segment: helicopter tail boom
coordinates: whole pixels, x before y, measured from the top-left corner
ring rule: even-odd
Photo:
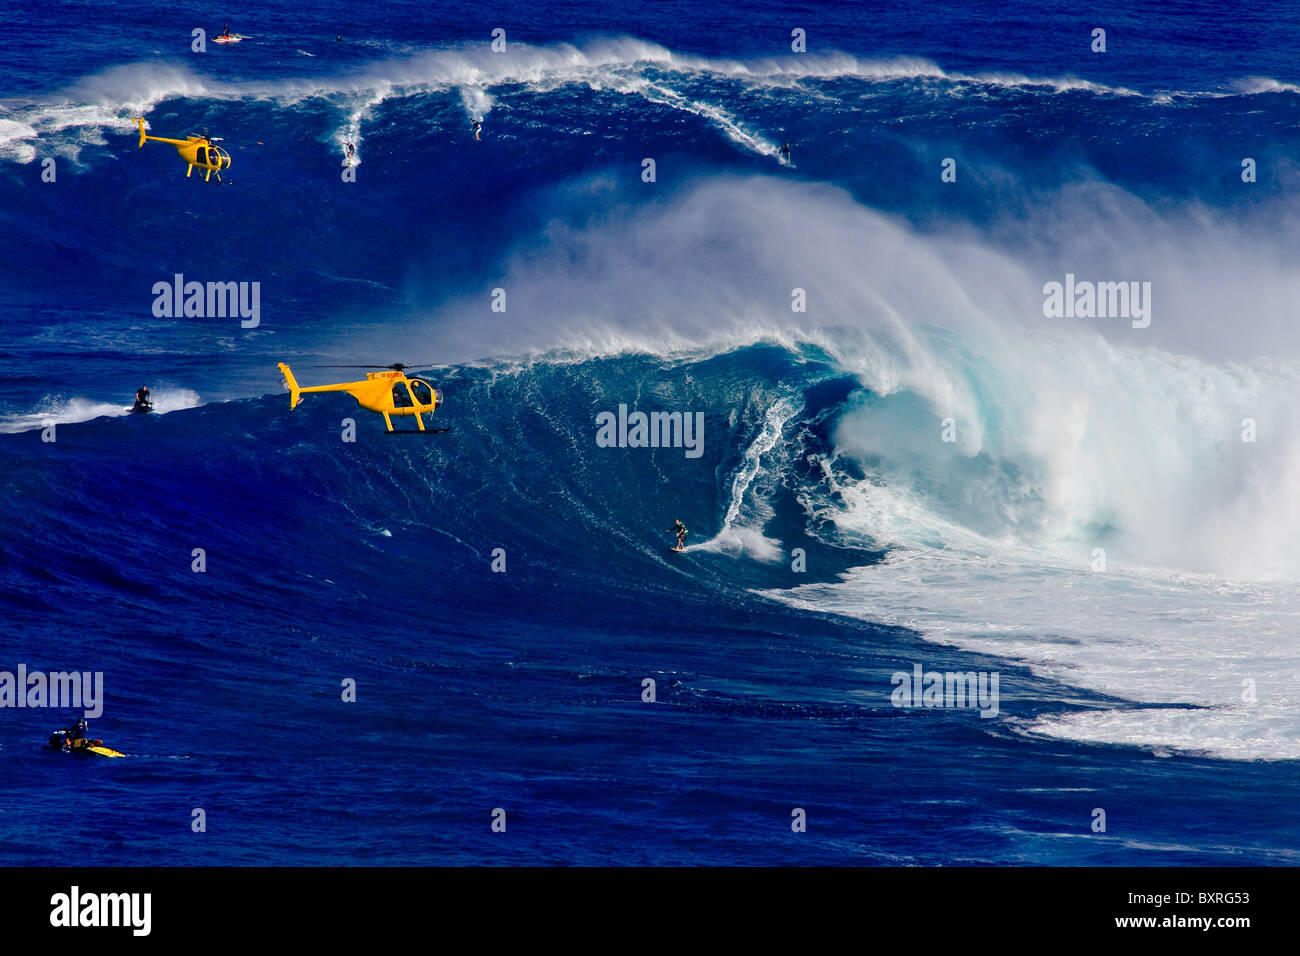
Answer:
[[[137,118],[132,121],[140,128],[140,134],[139,147],[143,147],[146,141],[153,141],[171,144],[180,147],[188,146],[195,142],[195,138],[184,140],[166,137],[148,136],[146,132],[145,120],[142,118]]]

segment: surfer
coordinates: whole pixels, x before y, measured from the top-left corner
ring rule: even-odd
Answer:
[[[784,163],[789,163],[791,159],[791,150],[796,145],[785,141],[779,148],[778,153]]]
[[[677,540],[677,546],[671,550],[679,551],[683,551],[685,546],[685,540],[688,533],[688,529],[679,519],[675,519],[675,523],[673,527],[668,529],[668,533],[675,533]]]
[[[346,159],[348,164],[351,165],[354,160],[355,148],[352,142],[346,142],[344,143],[346,154]]]
[[[475,141],[481,141],[480,135],[481,129],[481,122],[476,119],[472,119],[472,126],[474,133]]]

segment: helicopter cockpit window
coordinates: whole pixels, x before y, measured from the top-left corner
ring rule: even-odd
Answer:
[[[433,396],[430,388],[425,382],[418,380],[413,380],[408,383],[416,403],[422,405],[429,405],[433,404]]]
[[[393,386],[392,393],[394,407],[398,408],[409,407],[413,404],[405,382],[399,382]]]

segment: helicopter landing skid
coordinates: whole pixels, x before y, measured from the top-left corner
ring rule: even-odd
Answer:
[[[430,435],[443,434],[451,431],[450,427],[435,429],[423,429],[425,430],[411,429],[395,430],[384,432],[388,435]]]

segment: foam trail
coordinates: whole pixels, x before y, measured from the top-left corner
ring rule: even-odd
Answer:
[[[763,523],[771,516],[771,509],[757,495],[746,510],[746,500],[763,471],[765,458],[777,445],[787,424],[797,411],[795,403],[788,398],[781,398],[766,410],[762,429],[746,450],[743,461],[733,476],[730,501],[720,531],[711,539],[686,549],[731,554],[745,554],[763,562],[774,563],[781,560],[784,554],[778,541],[767,538],[762,532]]]
[[[461,100],[467,115],[472,120],[483,121],[494,105],[496,100],[485,90],[478,87],[461,87],[460,92]]]
[[[736,144],[755,153],[779,159],[778,146],[751,132],[721,108],[699,100],[694,100],[661,84],[642,80],[628,83],[613,82],[609,85],[621,92],[639,95],[649,102],[667,106],[702,117],[715,125]]]
[[[53,395],[45,397],[35,410],[29,412],[0,416],[0,433],[16,433],[42,429],[52,425],[80,423],[102,417],[121,417],[131,414],[131,406],[78,397],[67,398],[60,396]],[[202,404],[197,393],[191,390],[162,387],[151,391],[155,415],[183,409],[197,407]]]
[[[343,157],[342,161],[343,165],[358,165],[362,162],[361,155],[362,134],[361,129],[362,123],[370,117],[374,109],[387,98],[388,92],[379,92],[367,97],[361,97],[350,107],[344,127],[335,132],[333,140]],[[353,150],[350,158],[346,147],[348,143],[352,144]]]

